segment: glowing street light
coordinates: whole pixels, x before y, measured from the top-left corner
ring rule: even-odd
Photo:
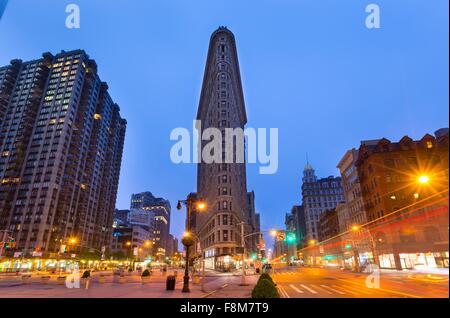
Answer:
[[[310,240],[309,243],[309,245],[313,245],[317,242],[314,240]]]
[[[126,244],[127,246],[131,246],[131,242],[129,241],[127,241]]]
[[[271,230],[270,233],[271,236],[276,236],[277,235],[277,231],[275,230]]]
[[[75,238],[70,238],[69,242],[71,243],[69,244],[73,244],[77,243],[77,239]]]
[[[361,228],[357,225],[353,225],[351,228],[352,231],[357,231]]]
[[[198,202],[197,203],[197,210],[202,211],[203,211],[207,208],[207,204],[205,202],[201,201],[200,201]]]
[[[420,177],[419,175],[418,181],[419,183],[424,184],[428,183],[430,180],[429,176],[425,175],[421,175]]]

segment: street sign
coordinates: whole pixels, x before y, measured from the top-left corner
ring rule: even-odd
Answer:
[[[134,247],[133,251],[133,255],[136,256],[138,255],[138,247]]]
[[[42,252],[33,252],[32,255],[34,257],[41,257],[42,256]]]

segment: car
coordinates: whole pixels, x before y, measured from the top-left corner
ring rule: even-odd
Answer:
[[[266,263],[268,264],[264,264],[262,268],[263,272],[265,272],[269,271],[273,269],[272,264]]]

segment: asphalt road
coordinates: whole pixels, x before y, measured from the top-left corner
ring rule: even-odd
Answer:
[[[448,283],[448,276],[425,275],[406,273],[385,273],[381,272],[379,278],[379,285],[376,289],[373,281],[366,285],[367,274],[342,271],[338,269],[322,268],[290,267],[285,267],[281,268],[275,268],[271,274],[279,290],[281,297],[286,298],[449,298]]]

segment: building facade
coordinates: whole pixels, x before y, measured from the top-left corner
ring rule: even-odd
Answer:
[[[199,137],[209,128],[216,128],[220,130],[222,139],[216,142],[222,146],[222,151],[214,154],[215,159],[211,162],[206,162],[201,158],[198,165],[196,197],[206,201],[208,207],[207,211],[200,213],[195,213],[195,225],[192,229],[200,239],[201,245],[206,257],[206,266],[213,269],[226,270],[235,268],[239,258],[236,252],[236,248],[241,246],[241,223],[245,234],[249,234],[259,230],[257,226],[259,221],[254,208],[254,194],[247,193],[246,170],[245,162],[238,162],[233,154],[237,151],[243,151],[244,143],[244,137],[235,136],[236,141],[228,150],[225,141],[225,128],[237,128],[244,129],[247,120],[239,67],[235,38],[231,31],[224,27],[221,27],[211,35],[197,117]],[[250,236],[244,241],[247,252],[255,248],[255,238]],[[199,140],[199,146],[202,154],[209,141],[206,140]],[[227,153],[232,156],[231,160],[227,160]]]
[[[158,258],[163,259],[166,255],[167,245],[172,243],[169,242],[170,226],[171,206],[169,201],[163,198],[157,198],[150,192],[144,192],[140,193],[134,194],[131,197],[131,205],[130,203],[131,210],[136,210],[147,211],[154,219],[154,249]]]
[[[331,177],[318,179],[313,168],[309,163],[304,167],[302,182],[302,204],[305,216],[306,232],[306,241],[317,241],[319,238],[319,222],[321,214],[326,210],[333,209],[341,202],[345,201],[342,185],[342,181],[340,177]]]
[[[0,229],[9,231],[16,241],[15,251],[28,255],[32,252],[45,254],[56,253],[69,238],[76,238],[79,253],[85,247],[100,249],[109,247],[112,231],[112,226],[126,125],[126,121],[121,118],[119,106],[113,102],[108,92],[108,85],[99,79],[96,62],[81,50],[56,54],[44,53],[41,59],[25,62],[14,59],[9,66],[0,67]]]
[[[410,269],[420,266],[425,267],[448,267],[448,184],[449,180],[448,143],[448,129],[440,129],[434,135],[426,134],[421,140],[413,140],[407,136],[403,137],[399,142],[392,142],[385,138],[377,140],[362,141],[356,163],[362,191],[362,197],[370,226],[364,233],[372,241],[375,261],[383,268]]]
[[[358,172],[355,164],[358,158],[359,153],[357,149],[348,150],[337,165],[341,175],[344,192],[345,204],[341,208],[343,219],[345,216],[347,224],[343,223],[342,225],[359,225],[367,223],[367,217],[362,196],[361,185],[359,179]],[[340,230],[342,231],[350,229],[347,227]]]

